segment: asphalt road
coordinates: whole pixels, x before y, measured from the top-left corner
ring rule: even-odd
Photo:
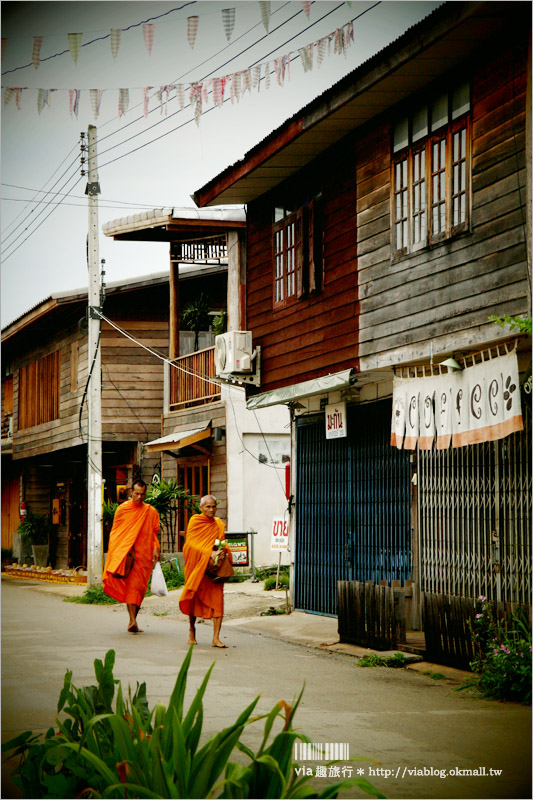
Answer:
[[[192,696],[211,662],[216,661],[204,702],[204,735],[209,735],[233,721],[248,703],[260,693],[259,711],[268,711],[279,699],[293,700],[305,682],[304,696],[295,723],[316,742],[349,743],[350,756],[367,756],[380,764],[355,764],[389,798],[531,798],[531,708],[484,700],[456,690],[456,685],[407,670],[360,668],[353,657],[294,644],[247,630],[245,623],[233,626],[231,620],[222,628],[222,639],[230,646],[225,650],[210,648],[210,623],[198,626],[198,639],[189,674],[188,694]],[[53,724],[58,696],[66,668],[73,670],[73,681],[77,686],[95,682],[92,662],[112,648],[116,651],[115,675],[124,687],[146,680],[150,704],[167,702],[187,648],[187,622],[177,616],[156,616],[146,609],[140,613],[144,634],[134,636],[126,632],[126,610],[120,606],[89,606],[63,602],[61,594],[41,591],[34,584],[2,579],[2,742],[27,729],[44,730]],[[248,727],[244,741],[254,749],[262,739],[262,725]],[[16,796],[5,779],[2,788],[2,798]],[[317,777],[314,784],[324,787],[334,779]],[[484,769],[487,775],[453,773]],[[364,797],[354,791],[344,797]],[[490,770],[502,770],[499,776],[491,775]],[[316,763],[304,762],[315,771]]]

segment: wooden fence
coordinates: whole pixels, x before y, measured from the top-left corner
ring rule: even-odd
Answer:
[[[401,589],[375,584],[371,581],[364,582],[356,581],[337,581],[338,630],[340,641],[367,647],[378,650],[387,650],[396,648],[398,644],[406,642],[406,625],[405,594]]]
[[[170,393],[170,410],[174,410],[201,405],[216,401],[220,398],[220,386],[211,381],[205,379],[213,378],[216,374],[214,358],[214,347],[210,347],[176,359],[172,362],[177,368],[171,368]]]
[[[440,664],[468,670],[476,655],[469,623],[473,623],[476,615],[476,600],[461,596],[433,594],[425,592],[422,596],[422,617],[426,651],[425,659]],[[494,617],[505,624],[514,611],[520,608],[531,622],[531,608],[512,603],[497,602],[492,604]]]

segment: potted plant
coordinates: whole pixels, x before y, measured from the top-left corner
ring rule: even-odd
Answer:
[[[17,533],[26,541],[31,545],[34,563],[35,566],[47,566],[49,551],[49,537],[53,527],[49,516],[42,514],[35,514],[28,511],[25,520],[20,523]]]

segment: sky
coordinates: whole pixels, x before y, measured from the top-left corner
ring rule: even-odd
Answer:
[[[99,225],[152,208],[194,206],[191,195],[313,99],[442,4],[396,0],[385,2],[311,2],[308,18],[302,1],[271,2],[268,22],[263,18],[261,5],[255,0],[156,2],[94,2],[2,2],[2,71],[1,164],[2,194],[1,322],[2,328],[53,293],[74,291],[88,285],[86,246],[88,223],[86,180],[80,173],[80,133],[96,125],[98,142]],[[168,244],[115,242],[102,234],[99,239],[99,257],[104,259],[107,283],[168,270]],[[198,125],[189,101],[190,85],[246,70],[260,64],[260,84],[232,102],[228,76],[222,108],[214,106],[211,86]],[[326,52],[319,66],[315,45],[312,69],[305,71],[298,51],[353,21],[354,39],[344,53]],[[155,96],[161,86],[183,85],[186,103],[181,110],[176,90],[172,88],[166,105]],[[290,54],[290,64],[281,86],[274,70],[274,60]],[[228,42],[222,19],[222,9],[235,8],[235,23]],[[76,63],[69,49],[68,33],[83,34]],[[94,118],[89,89],[103,90],[98,118]],[[110,29],[121,29],[118,53],[112,58]],[[129,107],[119,114],[119,89],[129,89]],[[35,36],[42,36],[38,67],[31,62]],[[154,25],[151,52],[145,41],[143,23]],[[39,89],[48,90],[48,103],[38,112]],[[197,17],[196,38],[190,35],[188,17]],[[79,107],[74,107],[69,90],[79,90]],[[152,87],[148,92],[148,116],[144,110],[144,88]],[[5,89],[22,88],[18,107],[16,94]],[[272,76],[267,89],[266,63]]]

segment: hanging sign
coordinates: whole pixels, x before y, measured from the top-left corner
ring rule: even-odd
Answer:
[[[273,522],[271,544],[271,550],[274,551],[288,550],[289,520],[282,518],[274,518]]]
[[[325,406],[325,415],[326,439],[333,439],[342,438],[347,436],[346,403],[344,402],[333,404]]]
[[[391,444],[401,449],[431,449],[436,437],[436,449],[459,447],[503,438],[514,432],[523,430],[517,357],[516,351],[502,356],[486,359],[480,363],[456,372],[423,377],[404,378],[395,376],[393,384],[393,412],[391,424]]]

